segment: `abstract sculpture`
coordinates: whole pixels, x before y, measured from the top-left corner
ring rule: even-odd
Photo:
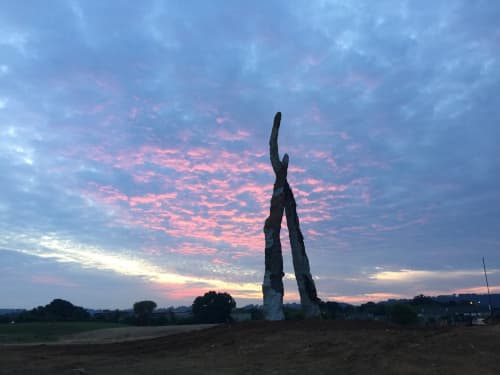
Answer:
[[[276,177],[273,189],[270,208],[270,214],[264,224],[265,246],[265,271],[263,285],[263,300],[264,315],[267,320],[284,320],[283,305],[283,297],[284,293],[283,282],[283,261],[280,234],[283,211],[286,211],[286,215],[295,275],[297,281],[301,303],[306,318],[320,317],[319,302],[314,281],[311,274],[303,237],[296,208],[296,204],[292,190],[287,180],[289,158],[287,153],[280,161],[278,149],[278,136],[282,113],[278,112],[275,116],[269,143],[271,164]]]

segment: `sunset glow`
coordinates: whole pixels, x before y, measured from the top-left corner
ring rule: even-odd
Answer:
[[[293,190],[311,267],[321,299],[358,303],[433,293],[485,292],[481,257],[486,259],[492,292],[500,292],[500,161],[497,142],[500,138],[498,93],[500,89],[499,24],[491,15],[500,11],[496,2],[401,2],[398,6],[384,1],[261,2],[221,1],[209,2],[83,1],[57,2],[49,7],[43,2],[3,2],[0,8],[0,272],[5,288],[0,288],[0,307],[34,307],[59,297],[92,308],[128,308],[137,300],[153,298],[159,306],[190,305],[195,297],[209,290],[230,292],[240,305],[262,302],[261,287],[264,270],[264,221],[267,216],[275,177],[269,161],[269,136],[275,111],[283,112],[279,151],[290,155],[288,179]],[[286,301],[298,301],[285,218],[282,224]]]

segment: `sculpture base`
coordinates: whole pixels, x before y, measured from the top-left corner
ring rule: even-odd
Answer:
[[[267,320],[284,320],[285,318],[283,310],[283,294],[279,293],[279,292],[272,288],[271,284],[270,271],[265,271],[264,281],[262,286],[263,296],[263,308],[264,318]]]

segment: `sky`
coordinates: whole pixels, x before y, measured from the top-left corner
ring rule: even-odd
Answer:
[[[31,308],[61,297],[81,306],[96,308],[130,308],[136,300],[153,299],[160,307],[190,305],[194,298],[210,290],[229,292],[239,304],[262,303],[261,287],[264,271],[264,222],[268,214],[274,177],[269,160],[268,141],[275,112],[281,111],[280,152],[290,154],[288,179],[295,194],[310,267],[321,299],[357,303],[427,294],[486,293],[481,257],[485,257],[492,292],[500,293],[500,2],[486,0],[362,1],[115,1],[0,1],[0,307]],[[285,272],[285,302],[299,301],[284,218],[282,232]]]

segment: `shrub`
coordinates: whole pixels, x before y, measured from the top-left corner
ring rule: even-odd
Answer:
[[[214,291],[210,291],[201,296],[197,297],[192,304],[192,310],[195,320],[201,323],[220,323],[229,321],[231,311],[236,305],[236,304],[232,297],[227,293],[217,293]]]
[[[418,323],[418,316],[416,312],[409,304],[398,303],[391,306],[390,311],[390,318],[393,323],[405,325]]]

